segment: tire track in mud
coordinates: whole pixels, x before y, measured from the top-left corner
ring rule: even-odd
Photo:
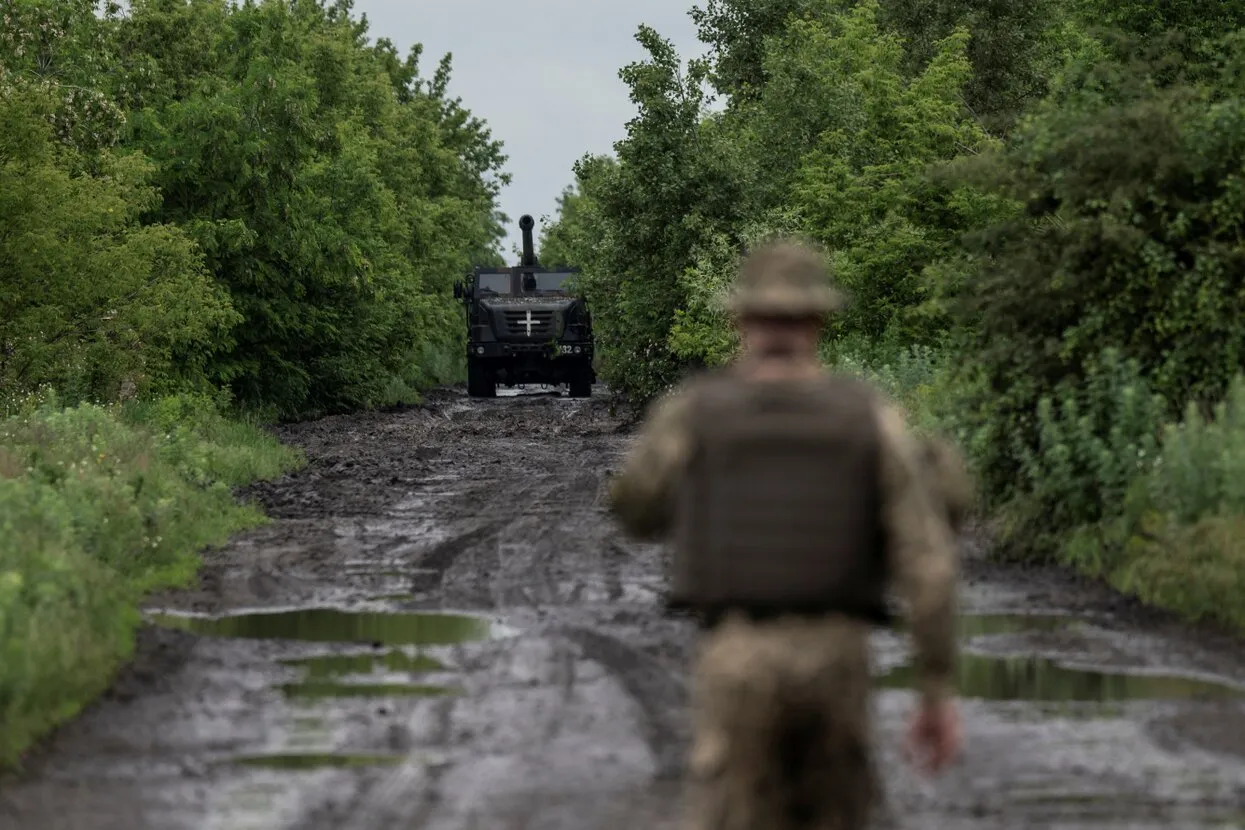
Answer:
[[[436,669],[385,669],[389,680],[454,686],[456,694],[298,701],[282,691],[302,675],[283,660],[325,657],[370,661],[385,653],[369,645],[202,637],[164,629],[143,629],[138,655],[111,693],[42,747],[23,776],[0,781],[0,829],[187,830],[252,827],[276,830],[419,828],[438,830],[668,828],[678,824],[678,779],[688,738],[686,674],[695,635],[691,621],[662,615],[663,552],[619,537],[602,506],[603,489],[628,439],[604,403],[533,395],[474,402],[450,389],[433,394],[424,407],[327,419],[280,429],[281,438],[305,448],[311,463],[301,472],[248,489],[275,520],[207,554],[197,587],[153,598],[153,606],[206,612],[328,605],[377,611],[459,611],[481,614],[509,626],[499,638],[417,649]],[[987,694],[964,701],[967,750],[964,762],[936,784],[917,780],[897,753],[912,693],[888,688],[877,699],[879,745],[896,825],[930,828],[1238,828],[1245,813],[1245,709],[1239,699],[1121,700],[1108,713],[1095,703],[1045,702]],[[1056,611],[1079,618],[1078,628],[978,632],[965,648],[982,672],[1005,666],[1008,681],[1035,682],[1055,669],[1005,663],[1019,654],[1126,670],[1183,671],[1245,683],[1241,639],[1196,633],[1056,571],[1000,568],[973,560],[966,566],[966,610],[979,614]],[[283,770],[238,766],[237,755],[294,751],[398,755],[398,764]],[[904,661],[907,645],[895,634],[879,634],[875,645],[880,673]]]

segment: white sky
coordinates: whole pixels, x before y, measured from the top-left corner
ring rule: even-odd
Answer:
[[[518,217],[527,212],[537,218],[537,238],[542,217],[555,214],[557,195],[573,180],[572,164],[586,152],[609,153],[635,112],[618,72],[625,64],[645,57],[633,34],[641,23],[649,24],[673,44],[684,60],[704,53],[688,13],[693,0],[355,0],[355,15],[366,15],[371,39],[390,38],[403,56],[415,41],[424,44],[421,72],[430,77],[441,57],[449,51],[454,56],[450,89],[473,113],[490,123],[494,137],[504,141],[512,183],[501,193],[501,209],[510,217],[509,236],[503,247],[508,262],[519,239]]]

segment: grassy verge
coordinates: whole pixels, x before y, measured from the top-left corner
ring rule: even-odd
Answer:
[[[198,552],[264,520],[258,509],[236,503],[230,488],[279,474],[300,464],[299,456],[253,425],[231,420],[208,398],[176,397],[119,407],[79,406],[64,409],[51,400],[11,403],[0,417],[0,767],[13,766],[27,747],[103,691],[132,650],[139,603],[146,591],[187,584],[197,572]]]

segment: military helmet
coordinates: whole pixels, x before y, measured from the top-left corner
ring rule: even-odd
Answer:
[[[833,288],[824,255],[811,246],[792,240],[785,240],[767,244],[751,251],[743,260],[737,281],[727,301],[727,310],[736,315],[755,315],[773,317],[798,317],[823,316],[840,309],[844,303],[843,295]]]

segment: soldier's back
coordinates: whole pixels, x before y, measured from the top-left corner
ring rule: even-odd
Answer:
[[[841,612],[875,621],[885,620],[885,560],[879,514],[879,434],[874,390],[854,378],[828,374],[807,378],[755,381],[728,370],[705,375],[688,386],[689,413],[694,439],[686,476],[679,490],[675,531],[676,554],[672,598],[675,605],[693,606],[714,613],[737,607],[763,612]]]

